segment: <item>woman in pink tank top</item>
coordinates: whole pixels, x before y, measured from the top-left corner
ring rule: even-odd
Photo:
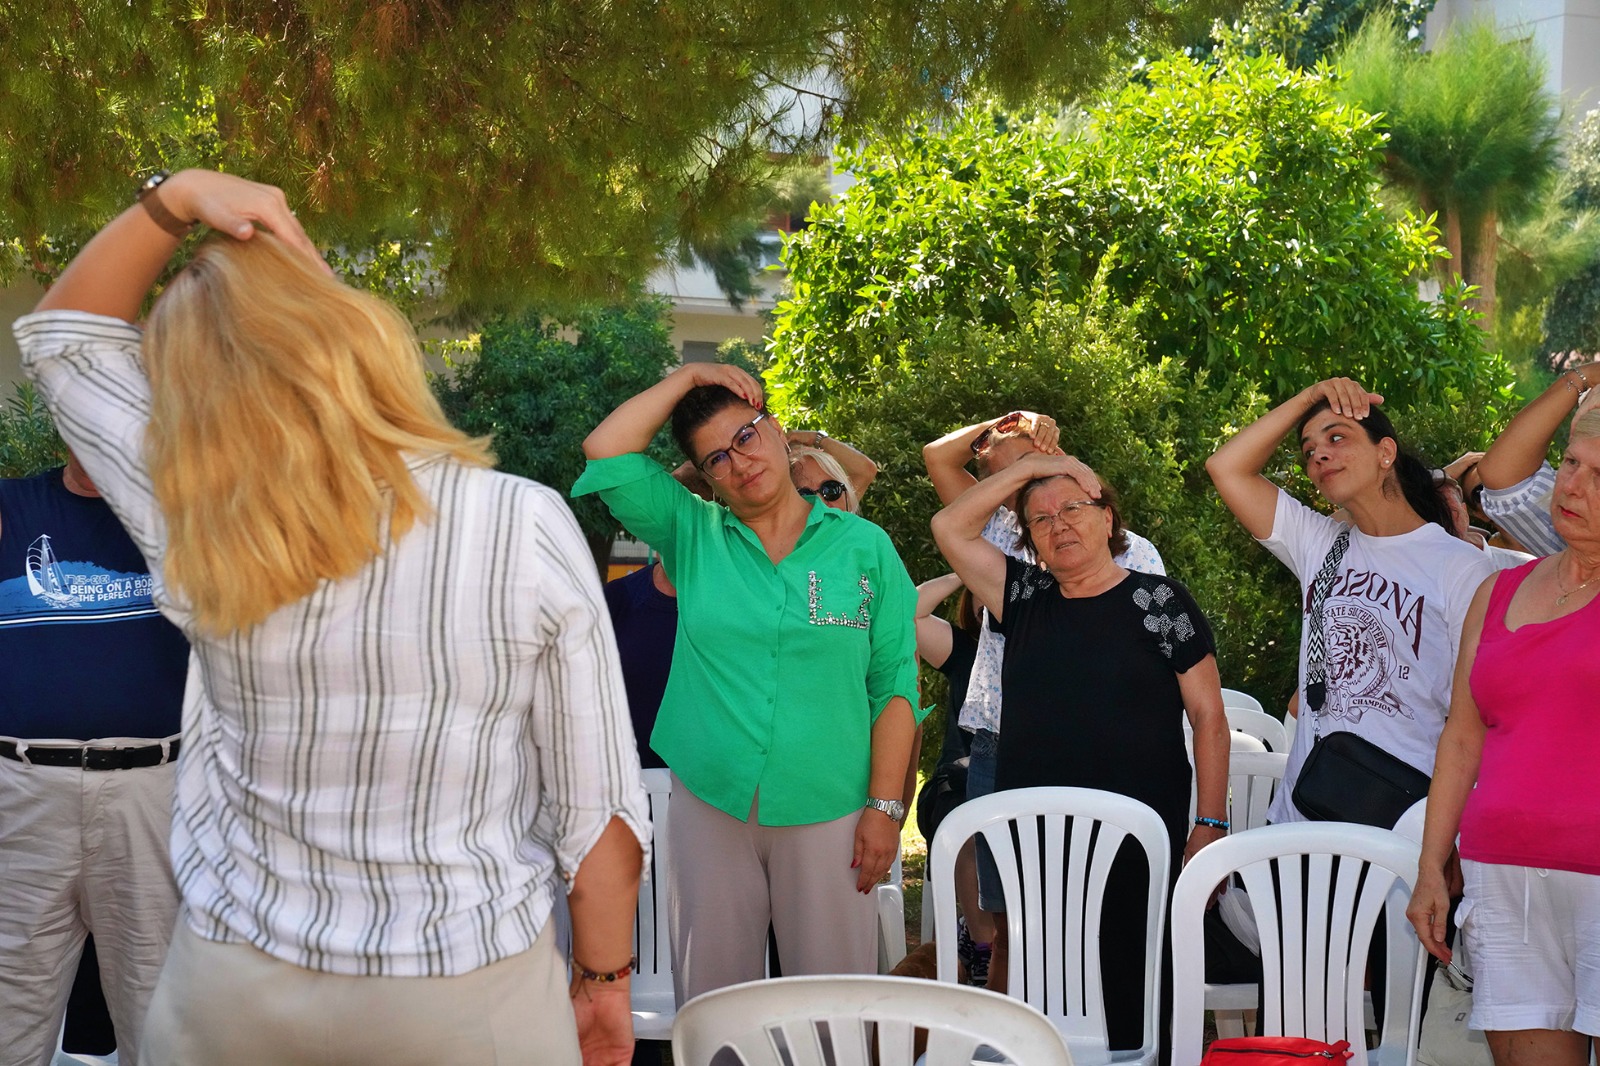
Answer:
[[[1600,1032],[1600,800],[1596,759],[1600,740],[1600,407],[1580,414],[1558,473],[1551,504],[1552,520],[1568,547],[1556,555],[1498,574],[1479,589],[1463,630],[1449,718],[1440,742],[1430,794],[1418,881],[1407,913],[1426,950],[1448,964],[1453,954],[1445,941],[1447,898],[1445,867],[1458,831],[1466,895],[1457,915],[1475,983],[1471,1028],[1486,1030],[1497,1066],[1584,1066]]]

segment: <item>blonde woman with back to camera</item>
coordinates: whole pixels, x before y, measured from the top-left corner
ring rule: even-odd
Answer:
[[[610,631],[585,541],[560,496],[539,485],[492,471],[486,446],[449,427],[428,390],[410,327],[391,307],[332,278],[277,189],[227,175],[187,170],[155,185],[91,241],[17,331],[27,372],[38,383],[64,434],[152,566],[156,604],[193,642],[171,843],[184,908],[147,1022],[141,1060],[150,1063],[628,1062],[632,1046],[627,971],[647,814]],[[132,324],[145,297],[195,222],[217,231],[164,290],[143,333]],[[570,985],[549,923],[557,892],[566,893],[573,918],[573,980]]]

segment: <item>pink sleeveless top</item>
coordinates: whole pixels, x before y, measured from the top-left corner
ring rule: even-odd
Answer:
[[[1538,561],[1499,574],[1491,596],[1469,684],[1486,729],[1477,786],[1468,799],[1461,822],[1461,855],[1474,861],[1600,874],[1600,596],[1570,615],[1542,623],[1525,623],[1514,632],[1506,630],[1505,617],[1512,597]]]

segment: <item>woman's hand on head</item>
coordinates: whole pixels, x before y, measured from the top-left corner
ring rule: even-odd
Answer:
[[[703,386],[723,386],[736,394],[753,408],[760,409],[764,408],[764,391],[760,382],[753,376],[740,368],[726,364],[696,362],[685,364],[673,372],[672,377],[679,379],[685,393],[691,388]]]
[[[1046,477],[1065,476],[1072,477],[1093,500],[1101,497],[1101,485],[1095,472],[1078,458],[1058,451],[1048,453],[1037,451],[1024,456],[1015,463],[1011,469],[1017,469],[1026,474],[1028,480]]]
[[[1312,386],[1308,392],[1312,405],[1325,398],[1335,414],[1359,420],[1366,418],[1372,406],[1381,404],[1385,401],[1382,395],[1371,392],[1352,378],[1329,378]]]
[[[224,173],[189,168],[175,174],[159,187],[165,207],[180,219],[202,223],[219,232],[240,240],[249,240],[260,225],[331,273],[330,268],[302,228],[280,188]]]

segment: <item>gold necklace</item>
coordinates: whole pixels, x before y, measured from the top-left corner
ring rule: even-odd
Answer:
[[[1574,595],[1595,582],[1600,580],[1600,572],[1570,590],[1562,591],[1555,600],[1555,606],[1560,608]],[[1556,578],[1559,590],[1562,586],[1559,563]]]

